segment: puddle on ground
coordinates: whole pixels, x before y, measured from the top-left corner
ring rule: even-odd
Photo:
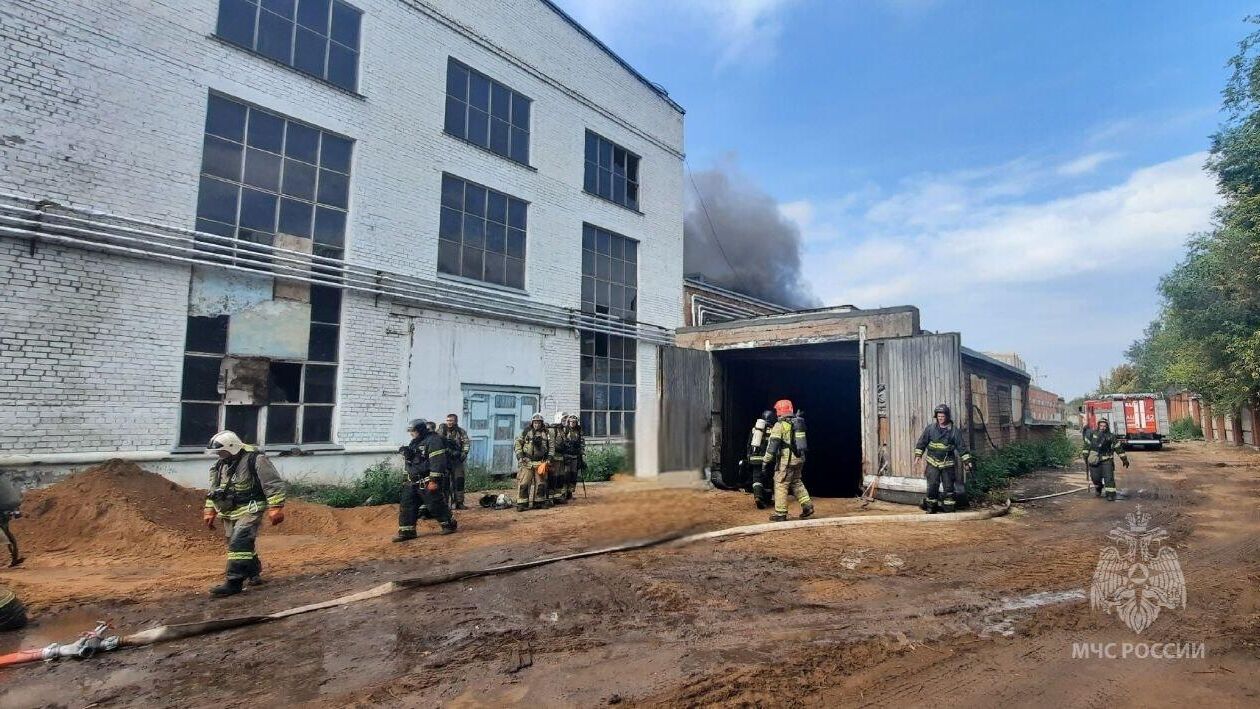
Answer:
[[[43,648],[53,643],[66,644],[74,642],[84,633],[95,629],[98,620],[102,620],[96,612],[82,609],[75,609],[49,617],[33,617],[28,625],[21,630],[0,634],[0,654],[32,649]],[[112,628],[109,634],[116,634]]]
[[[997,603],[982,611],[978,615],[980,622],[978,632],[980,637],[991,637],[995,635],[1012,638],[1015,634],[1014,626],[1018,619],[1017,615],[1002,615],[1018,611],[1023,611],[1058,604],[1086,600],[1086,590],[1078,589],[1038,592],[1019,597],[1003,598]]]

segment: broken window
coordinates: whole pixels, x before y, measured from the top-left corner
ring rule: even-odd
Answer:
[[[179,446],[205,446],[219,430],[219,416],[220,406],[216,403],[190,403],[186,402],[181,405],[181,418]]]
[[[628,238],[586,223],[583,228],[582,271],[583,275],[581,291],[582,309],[587,312],[611,315],[624,320],[633,321],[637,318],[637,242]]]
[[[224,428],[235,432],[243,442],[253,445],[258,443],[258,422],[260,406],[230,405],[225,407]]]
[[[297,363],[272,361],[270,365],[269,402],[273,404],[280,403],[297,403],[301,401],[301,382],[303,365]]]
[[[297,444],[297,418],[299,407],[295,405],[278,405],[273,403],[267,407],[266,432],[266,441],[268,445],[291,444]]]
[[[216,353],[221,354],[226,353],[228,328],[228,315],[218,315],[216,316],[189,316],[187,322],[185,351],[193,352]]]
[[[211,402],[218,402],[222,396],[219,390],[220,372],[222,358],[190,355],[186,355],[184,359],[184,366],[181,391],[181,398],[185,400],[195,400]]]

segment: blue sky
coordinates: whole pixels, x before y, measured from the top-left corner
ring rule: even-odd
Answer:
[[[806,277],[823,302],[871,307],[909,303],[921,307],[925,329],[962,332],[964,345],[983,350],[1020,352],[1047,387],[1069,398],[1091,388],[1158,312],[1157,279],[1180,259],[1187,234],[1208,228],[1217,199],[1211,178],[1201,171],[1209,136],[1217,126],[1226,61],[1248,29],[1242,19],[1255,8],[1236,1],[1044,2],[933,0],[559,0],[562,6],[685,107],[688,163],[693,170],[732,165],[776,199],[782,213],[801,227]]]

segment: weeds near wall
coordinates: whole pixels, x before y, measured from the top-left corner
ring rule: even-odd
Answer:
[[[1191,417],[1189,416],[1173,421],[1170,426],[1169,437],[1175,441],[1202,440],[1204,435],[1201,426],[1195,423]]]
[[[1079,447],[1068,439],[1065,433],[1059,431],[1053,438],[1043,441],[1021,442],[1013,443],[977,459],[975,469],[967,479],[967,494],[970,499],[977,500],[1000,495],[1009,485],[1012,479],[1036,470],[1051,467],[1066,467],[1079,456]]]

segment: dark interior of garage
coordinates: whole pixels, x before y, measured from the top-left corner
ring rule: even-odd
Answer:
[[[741,487],[750,482],[741,477],[737,463],[744,458],[750,430],[755,420],[778,399],[789,398],[805,415],[809,446],[803,481],[813,496],[854,496],[860,493],[861,477],[860,393],[857,342],[847,342],[725,351],[715,353],[722,372],[722,438],[721,467],[722,479],[729,485]]]

